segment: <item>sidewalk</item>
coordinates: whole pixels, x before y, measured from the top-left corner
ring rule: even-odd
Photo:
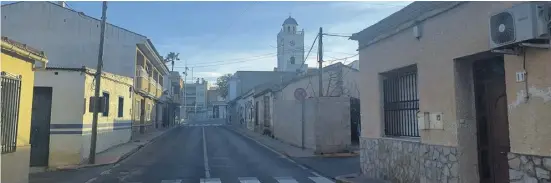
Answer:
[[[299,147],[293,146],[287,143],[274,139],[271,138],[242,128],[232,126],[228,128],[230,128],[238,132],[254,139],[265,145],[266,145],[275,150],[290,157],[314,157],[315,155],[313,150],[307,149],[303,149]]]
[[[150,143],[155,141],[159,137],[169,131],[177,127],[177,126],[169,128],[152,130],[145,134],[140,135],[130,140],[129,142],[112,147],[106,150],[96,154],[96,159],[95,164],[87,164],[87,159],[80,163],[82,164],[74,165],[70,165],[62,166],[54,168],[54,170],[73,170],[83,168],[99,166],[113,164],[123,160],[139,150],[141,148]]]
[[[391,183],[387,181],[386,181],[369,178],[365,176],[363,176],[356,174],[351,174],[347,175],[339,176],[335,179],[337,180],[336,183]]]
[[[294,161],[307,167],[329,178],[335,179],[338,176],[349,174],[360,173],[360,163],[358,155],[351,154],[343,155],[345,154],[325,155],[316,155],[313,150],[300,148],[278,140],[241,128],[233,126],[227,127],[239,133],[249,137],[289,157]]]

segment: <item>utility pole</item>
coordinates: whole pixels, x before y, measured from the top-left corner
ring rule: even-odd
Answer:
[[[194,69],[192,66],[191,71],[191,79],[193,84],[195,81],[193,75],[194,71],[192,70]]]
[[[195,100],[194,99],[193,115],[194,119],[196,119],[196,107],[197,97],[197,93],[195,92],[195,98],[194,96]],[[190,82],[195,84],[195,81],[193,76],[194,72],[194,68],[192,66],[191,71],[191,81],[193,82]],[[193,85],[195,86],[195,90],[196,92],[197,90],[197,85]]]
[[[318,50],[318,62],[319,70],[318,74],[319,78],[319,97],[322,97],[323,95],[322,71],[323,55],[323,36],[322,27],[320,27],[318,37],[319,35]]]
[[[100,39],[97,68],[95,75],[95,80],[96,80],[95,84],[94,99],[95,100],[94,104],[94,108],[92,126],[91,142],[89,151],[89,155],[88,164],[95,164],[95,156],[97,136],[98,116],[100,109],[101,104],[99,94],[100,90],[101,76],[103,63],[104,43],[104,38],[106,22],[107,1],[103,1],[102,12]],[[105,105],[110,105],[107,100]]]
[[[188,119],[187,118],[187,102],[186,83],[188,67],[187,66],[187,61],[186,61],[184,74],[183,90],[184,94],[184,101],[183,99],[184,103],[183,105],[184,109],[184,120]]]

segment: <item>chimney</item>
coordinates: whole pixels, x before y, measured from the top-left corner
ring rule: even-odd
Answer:
[[[66,8],[66,5],[65,1],[58,1],[57,4],[65,8]]]

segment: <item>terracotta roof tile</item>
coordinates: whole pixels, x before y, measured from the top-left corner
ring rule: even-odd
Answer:
[[[3,36],[1,37],[2,41],[3,41],[18,48],[28,51],[36,55],[41,57],[45,57],[45,56],[44,52],[26,45],[26,44],[21,43],[10,39],[7,37]]]

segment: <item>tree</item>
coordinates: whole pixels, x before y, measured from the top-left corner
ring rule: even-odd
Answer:
[[[228,94],[228,85],[229,79],[230,79],[232,75],[230,74],[226,74],[217,78],[216,84],[217,84],[219,92],[222,98],[226,99],[226,98]]]
[[[171,52],[170,51],[164,59],[165,63],[171,62],[172,69],[170,70],[174,71],[174,67],[175,61],[181,60],[179,58],[179,53]]]

